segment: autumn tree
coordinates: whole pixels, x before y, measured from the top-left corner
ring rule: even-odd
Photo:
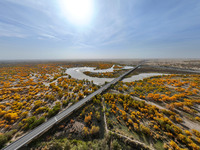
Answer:
[[[97,126],[92,126],[91,131],[90,129],[90,134],[93,135],[97,135],[99,132],[99,127]]]
[[[90,133],[88,127],[83,127],[82,131],[84,136],[88,136]]]
[[[89,116],[85,116],[84,122],[87,124],[91,121],[91,115],[87,115]]]

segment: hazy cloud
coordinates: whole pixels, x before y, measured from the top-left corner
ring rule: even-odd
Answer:
[[[34,56],[37,58],[43,56],[50,59],[55,57],[65,59],[69,58],[94,57],[119,57],[148,57],[169,57],[178,56],[185,57],[190,51],[190,57],[200,57],[200,53],[199,49],[200,45],[200,0],[195,0],[191,1],[185,0],[176,0],[160,1],[154,0],[150,1],[142,0],[129,0],[125,1],[119,0],[94,0],[95,6],[94,10],[95,10],[91,23],[83,27],[79,27],[72,24],[61,14],[60,8],[58,1],[50,0],[49,1],[43,0],[5,0],[0,2],[0,45],[6,49],[0,57],[0,59],[4,59],[13,52],[18,50],[18,56],[24,58],[25,50],[27,55],[26,58],[29,58],[27,46],[36,48]],[[112,56],[114,51],[116,51],[116,55]],[[22,48],[23,50],[23,55],[20,54]],[[14,50],[12,45],[16,46]],[[44,54],[49,53],[48,56]],[[169,53],[172,52],[173,56]]]

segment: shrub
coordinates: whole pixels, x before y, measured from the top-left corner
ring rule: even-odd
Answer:
[[[0,137],[0,147],[1,149],[8,140],[6,136],[5,135],[5,134],[1,134]]]
[[[17,131],[18,130],[12,130],[4,134],[0,134],[0,148],[2,148],[13,136]]]
[[[34,121],[29,127],[31,129],[32,129],[38,126],[44,122],[45,122],[45,118],[43,117],[42,117],[39,119]]]
[[[54,108],[49,110],[48,115],[49,118],[56,115],[60,110],[61,109],[61,105],[62,104],[58,103],[53,107]]]

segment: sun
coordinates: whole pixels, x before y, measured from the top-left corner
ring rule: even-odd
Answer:
[[[62,15],[64,15],[67,19],[67,20],[73,24],[78,25],[85,25],[89,24],[92,18],[93,12],[93,0],[60,0],[59,3],[61,9]]]

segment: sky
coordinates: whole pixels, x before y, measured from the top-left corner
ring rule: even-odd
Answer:
[[[108,59],[112,58],[116,59],[147,58],[200,58],[200,0],[0,0],[0,60],[33,59]]]

